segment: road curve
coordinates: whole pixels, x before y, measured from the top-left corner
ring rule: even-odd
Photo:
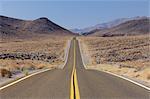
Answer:
[[[64,68],[65,69],[54,69],[34,76],[4,89],[0,91],[0,99],[69,99],[70,93],[70,87],[71,75],[72,73],[74,60],[76,60],[76,65],[75,65],[77,76],[78,84],[80,95],[80,99],[149,99],[149,91],[141,87],[123,79],[116,77],[106,73],[94,70],[89,70],[85,69],[83,65],[79,48],[78,41],[75,39],[71,41],[71,45],[67,62]],[[74,59],[74,46],[76,46],[75,53],[76,59]]]

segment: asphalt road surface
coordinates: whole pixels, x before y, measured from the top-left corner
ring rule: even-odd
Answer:
[[[148,90],[147,90],[132,83],[117,77],[113,76],[109,74],[94,70],[86,70],[83,65],[79,49],[78,41],[74,39],[74,40],[71,41],[71,46],[69,52],[69,56],[67,62],[67,63],[63,69],[55,69],[36,75],[31,77],[11,86],[4,89],[0,91],[0,99],[69,99],[70,93],[70,84],[71,76],[73,68],[74,54],[74,47],[76,52],[76,57],[75,57],[77,77],[79,89],[80,97],[80,99],[150,99]]]

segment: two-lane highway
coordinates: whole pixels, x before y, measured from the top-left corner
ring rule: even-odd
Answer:
[[[79,48],[78,41],[74,38],[71,42],[71,47],[70,47],[68,59],[64,69],[56,69],[52,70],[36,75],[18,83],[4,89],[0,91],[0,98],[3,99],[69,99],[71,95],[71,87],[70,89],[71,83],[71,82],[75,82],[71,80],[75,75],[76,81],[77,84],[78,82],[78,91],[80,95],[79,96],[80,99],[149,99],[149,91],[139,86],[127,81],[109,74],[94,70],[86,70],[83,65]],[[72,77],[73,72],[73,68],[77,71],[73,74],[76,74]]]

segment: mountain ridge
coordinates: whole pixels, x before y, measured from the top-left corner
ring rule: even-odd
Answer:
[[[58,35],[62,36],[71,35],[75,35],[72,32],[64,28],[49,20],[48,18],[44,17],[39,18],[34,20],[25,20],[3,16],[1,14],[0,19],[0,36],[4,38],[7,37],[22,37],[27,38],[25,37],[30,37],[43,34],[48,35]]]
[[[144,18],[142,19],[134,20],[130,20],[125,22],[113,27],[107,29],[99,30],[98,30],[94,32],[90,32],[86,34],[86,35],[90,34],[88,35],[95,36],[101,36],[105,37],[106,35],[106,37],[117,36],[123,36],[138,35],[148,34],[150,33],[149,29],[150,31],[150,18]]]
[[[75,28],[77,29],[71,29],[70,31],[77,33],[81,33],[80,34],[93,31],[93,30],[102,29],[110,28],[118,25],[124,22],[131,20],[136,20],[140,19],[147,18],[146,16],[135,16],[137,17],[125,18],[121,18],[113,20],[108,22],[97,24],[93,26],[81,29]]]

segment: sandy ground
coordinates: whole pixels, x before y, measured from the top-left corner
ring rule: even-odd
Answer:
[[[148,36],[133,36],[135,37],[126,37],[122,38],[123,37],[112,38],[86,37],[81,37],[77,39],[79,39],[84,61],[87,67],[87,69],[95,69],[97,70],[110,72],[132,79],[141,83],[145,85],[150,87],[150,61],[149,56],[148,58],[144,58],[140,57],[145,54],[148,56],[149,51],[149,43]],[[128,60],[122,61],[106,61],[101,60],[99,56],[98,55],[105,56],[104,54],[106,53],[107,54],[108,50],[111,51],[114,49],[117,50],[118,48],[118,51],[121,55],[118,56],[124,57],[126,54],[127,58],[128,56],[131,51],[131,49],[133,53],[137,51],[137,50],[142,52],[141,56],[137,56],[139,55],[135,54],[134,55],[139,57],[139,59]],[[127,46],[129,50],[124,51],[124,50],[121,49],[125,46]],[[124,43],[126,41],[124,44],[117,41],[119,39],[123,39]],[[113,60],[119,60],[119,59],[116,55]],[[102,57],[105,58],[112,58],[112,56],[109,57],[109,55],[106,57]],[[100,61],[100,63],[95,61],[97,61],[98,58]],[[104,51],[105,53],[99,53]],[[115,46],[119,44],[119,48],[118,46]],[[109,46],[111,48],[106,48]],[[130,49],[129,46],[128,46],[127,45],[130,45]],[[137,47],[138,45],[138,48],[134,48]],[[121,54],[124,53],[125,52],[125,54]],[[132,57],[133,54],[131,54]],[[132,39],[132,38],[133,38],[133,42]],[[144,48],[143,46],[144,44]],[[129,44],[128,43],[129,41]],[[104,50],[101,50],[102,49]],[[119,50],[120,49],[122,50]]]

